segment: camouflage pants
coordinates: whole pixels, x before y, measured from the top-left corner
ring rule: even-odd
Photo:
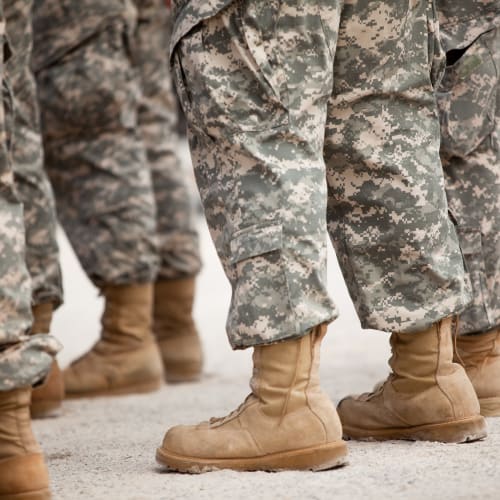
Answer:
[[[16,57],[7,63],[7,70],[10,75],[15,111],[14,117],[13,140],[11,151],[13,162],[16,186],[24,209],[26,240],[26,261],[32,281],[32,304],[50,302],[57,306],[62,302],[62,285],[56,234],[56,215],[52,189],[44,169],[35,81],[29,65],[31,55],[32,35],[31,15],[33,4],[33,0],[15,0],[7,11],[7,33],[11,44],[17,48]]]
[[[16,159],[15,148],[22,135],[18,128],[23,120],[16,118],[16,113],[22,113],[22,108],[18,111],[20,101],[15,94],[17,76],[25,71],[27,63],[25,52],[32,40],[27,32],[25,37],[10,37],[7,43],[6,33],[10,34],[11,23],[15,27],[17,21],[24,22],[29,21],[29,0],[22,2],[0,2],[0,42],[2,46],[0,53],[0,80],[2,84],[2,106],[0,106],[0,316],[0,391],[30,386],[43,378],[50,367],[54,355],[58,349],[58,342],[47,334],[31,336],[27,335],[31,322],[31,284],[25,261],[25,236],[22,204],[16,192],[14,178],[14,170],[17,165],[11,161]],[[33,152],[36,157],[41,152]]]
[[[441,72],[443,57],[438,40],[436,15],[432,1],[413,2],[357,0],[342,5],[334,0],[236,0],[215,14],[208,9],[193,13],[189,6],[177,11],[172,56],[176,84],[189,122],[189,138],[198,184],[210,229],[233,292],[227,327],[232,347],[240,348],[303,335],[311,326],[336,318],[336,310],[328,295],[325,277],[327,230],[334,245],[363,327],[415,332],[448,315],[462,310],[470,300],[455,228],[449,219],[439,154],[439,124],[434,89]]]
[[[134,0],[138,13],[138,24],[132,39],[132,50],[134,66],[139,74],[142,93],[139,108],[138,120],[151,172],[157,212],[157,229],[160,263],[157,279],[173,279],[194,275],[200,270],[198,235],[196,231],[191,197],[186,182],[186,175],[180,163],[177,152],[179,145],[176,131],[177,119],[177,103],[174,96],[168,62],[164,54],[170,40],[171,22],[170,10],[165,8],[164,0]]]
[[[36,60],[47,169],[55,191],[60,220],[86,272],[96,285],[148,282],[158,277],[165,279],[195,275],[200,268],[197,235],[193,228],[191,206],[184,178],[177,159],[172,110],[173,103],[164,55],[167,18],[164,2],[137,0],[138,24],[134,32],[130,29],[136,18],[123,2],[123,14],[103,24],[100,16],[96,16],[94,33],[90,36],[74,38],[79,41],[73,48],[43,62],[43,38]],[[72,20],[71,15],[49,1],[37,9],[38,26],[52,27],[57,20],[63,27]],[[51,44],[57,47],[63,45],[52,31]],[[50,15],[50,22],[45,24],[44,15]]]
[[[140,91],[130,63],[130,55],[126,41],[129,35],[126,22],[117,20],[51,64],[37,71],[46,167],[55,192],[59,219],[70,240],[84,269],[96,285],[147,282],[154,280],[158,264],[155,236],[155,210],[150,174],[142,141],[138,134],[137,108]]]
[[[441,20],[445,46],[448,56],[446,73],[438,92],[442,126],[442,159],[450,208],[458,223],[458,233],[473,290],[473,303],[460,315],[460,334],[484,332],[500,325],[500,79],[500,6],[498,2],[448,2],[441,0],[442,13]]]

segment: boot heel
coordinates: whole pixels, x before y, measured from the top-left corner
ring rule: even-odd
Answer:
[[[500,417],[500,397],[494,397],[490,398],[479,398],[480,408],[480,413],[485,417]]]

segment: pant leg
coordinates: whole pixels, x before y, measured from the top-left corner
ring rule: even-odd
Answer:
[[[37,304],[50,302],[57,306],[62,302],[62,284],[56,233],[56,215],[52,189],[44,169],[35,81],[29,66],[32,46],[32,30],[31,17],[33,4],[32,0],[18,0],[13,2],[7,20],[9,41],[16,49],[15,65],[12,61],[7,64],[14,96],[15,120],[11,150],[14,168],[15,180],[20,199],[23,203],[26,235],[26,260],[32,283],[32,303]]]
[[[337,314],[326,288],[326,192],[325,171],[322,153],[327,101],[332,89],[332,71],[340,6],[337,2],[292,0],[279,1],[237,0],[214,16],[197,24],[174,48],[173,56],[175,80],[189,124],[189,139],[197,181],[210,230],[223,266],[232,286],[232,296],[227,326],[230,343],[236,349],[302,336],[316,324],[332,321]],[[186,17],[175,25],[182,31]]]
[[[139,135],[137,116],[139,89],[132,66],[128,45],[129,32],[126,22],[118,18],[75,47],[55,62],[37,71],[37,78],[47,170],[55,192],[59,218],[86,273],[97,286],[149,282],[155,279],[158,265],[155,231],[155,208],[150,174],[142,141]],[[64,23],[64,17],[52,21]]]
[[[134,63],[140,77],[142,93],[138,117],[141,134],[145,145],[152,176],[157,210],[157,230],[160,264],[158,279],[173,279],[197,275],[200,268],[200,261],[198,235],[195,226],[195,216],[192,197],[189,191],[185,172],[180,163],[178,155],[179,141],[176,130],[177,120],[177,103],[173,92],[168,62],[165,56],[165,51],[169,44],[171,25],[170,10],[166,8],[164,0],[135,0],[138,13],[138,25],[133,40]]]
[[[455,229],[448,216],[439,152],[439,125],[434,90],[442,69],[443,54],[438,41],[436,14],[432,1],[413,2],[356,0],[346,3],[343,11],[334,71],[335,76],[334,93],[329,105],[325,149],[329,195],[328,206],[328,229],[337,252],[343,273],[363,327],[408,333],[424,329],[437,320],[462,310],[470,300]]]
[[[23,208],[15,189],[11,150],[14,135],[12,127],[15,122],[13,114],[13,96],[9,82],[9,75],[5,70],[3,58],[8,57],[8,64],[18,69],[14,48],[6,44],[6,21],[13,13],[14,3],[0,3],[0,42],[2,46],[0,53],[0,79],[2,91],[2,102],[0,108],[0,392],[33,385],[44,377],[51,365],[53,357],[58,349],[58,342],[47,334],[27,336],[31,323],[31,284],[25,261],[25,240],[23,214]]]
[[[500,325],[500,89],[500,28],[492,29],[486,18],[483,29],[487,30],[472,40],[466,28],[459,29],[460,39],[454,33],[455,23],[449,24],[444,16],[442,30],[446,32],[449,65],[439,91],[442,132],[441,154],[444,168],[449,205],[458,223],[459,238],[472,285],[473,302],[460,316],[459,333],[464,334],[485,332]],[[500,12],[496,20],[500,25]],[[445,10],[446,14],[451,15],[450,10]],[[476,25],[481,20],[475,19]]]

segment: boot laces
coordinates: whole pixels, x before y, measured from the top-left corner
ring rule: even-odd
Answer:
[[[253,393],[250,393],[239,406],[228,414],[222,417],[211,417],[208,422],[204,422],[210,425],[223,424],[231,420],[235,417],[239,415],[246,406],[249,401],[252,397],[255,397]]]

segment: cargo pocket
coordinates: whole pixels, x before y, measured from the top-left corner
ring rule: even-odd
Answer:
[[[495,125],[496,94],[498,83],[498,71],[488,41],[494,32],[489,32],[482,35],[463,51],[462,55],[456,61],[452,60],[445,73],[437,94],[441,125],[441,150],[447,154],[465,157],[473,151],[493,132]]]
[[[176,86],[182,105],[191,125],[201,130],[214,139],[222,137],[230,137],[240,132],[257,132],[281,127],[288,123],[288,113],[280,99],[276,85],[270,75],[279,74],[278,61],[266,40],[273,37],[269,33],[264,37],[260,29],[250,26],[245,14],[242,10],[244,2],[233,2],[230,6],[208,19],[202,21],[179,40],[174,49],[172,56],[173,73]],[[280,2],[271,2],[269,9],[274,12],[274,5]]]
[[[472,301],[468,308],[464,310],[460,317],[460,332],[471,332],[484,331],[492,326],[489,316],[489,296],[486,281],[485,265],[482,244],[482,236],[480,230],[468,227],[458,226],[457,231],[459,237],[460,245],[465,261],[466,267],[470,280],[472,295]]]
[[[289,281],[282,254],[283,240],[282,228],[280,224],[261,226],[253,226],[234,233],[230,243],[233,292],[227,326],[233,346],[242,347],[253,344],[254,339],[276,341],[296,330],[289,292]]]

